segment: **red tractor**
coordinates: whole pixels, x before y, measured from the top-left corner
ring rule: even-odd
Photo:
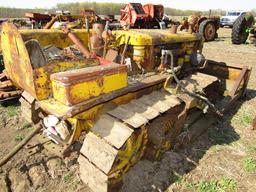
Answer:
[[[163,5],[159,5],[147,4],[143,6],[139,3],[129,3],[122,9],[121,10],[121,16],[120,20],[121,26],[125,27],[136,28],[144,28],[148,29],[153,28],[162,28],[160,29],[166,28],[168,24],[168,20],[163,20],[164,16],[164,9]]]
[[[195,15],[191,15],[187,18],[184,18],[184,19],[179,28],[182,32],[184,30],[188,31],[191,30],[190,32],[198,33],[201,34],[206,42],[216,40],[214,39],[218,37],[217,29],[218,30],[220,26],[220,17],[216,16],[210,16],[208,17],[196,14]]]

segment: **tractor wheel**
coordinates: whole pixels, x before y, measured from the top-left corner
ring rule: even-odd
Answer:
[[[215,24],[212,20],[206,19],[208,20],[203,21],[200,25],[199,28],[199,32],[204,38],[205,42],[212,41],[215,39],[217,31]]]
[[[247,22],[245,18],[246,16],[245,14],[238,17],[238,18],[235,22],[233,26],[232,33],[232,37],[231,35],[232,41],[232,43],[235,44],[244,44],[246,41],[249,35],[249,34],[246,30],[248,26],[247,27]]]

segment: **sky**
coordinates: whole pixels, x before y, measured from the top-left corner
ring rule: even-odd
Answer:
[[[139,2],[145,4],[147,3],[162,4],[167,7],[175,8],[180,9],[203,10],[215,9],[232,10],[243,10],[247,11],[249,10],[256,9],[256,5],[255,0],[134,0],[122,0],[124,1],[117,0],[113,0],[109,1],[105,0],[88,0],[90,2],[111,2],[120,3]],[[85,2],[86,0],[0,0],[0,6],[6,7],[25,8],[53,8],[57,3],[76,2]],[[255,5],[253,6],[250,5]]]

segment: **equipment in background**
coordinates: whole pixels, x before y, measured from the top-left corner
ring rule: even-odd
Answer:
[[[184,31],[183,30],[187,31],[191,33],[197,33],[201,34],[206,42],[215,40],[218,36],[217,32],[220,27],[220,17],[215,16],[211,16],[207,17],[199,15],[192,15],[187,18],[184,18],[182,23],[180,27],[179,26],[180,31]]]
[[[168,27],[169,21],[170,20],[163,20],[164,16],[164,9],[163,5],[158,4],[160,5],[147,4],[143,6],[139,3],[129,3],[122,9],[121,10],[121,15],[120,20],[121,26],[131,28],[139,28],[150,29],[157,28],[164,29]]]
[[[232,43],[235,44],[245,44],[250,34],[251,34],[251,37],[249,39],[252,43],[256,44],[256,32],[255,19],[253,15],[254,14],[247,12],[249,13],[243,14],[237,18],[237,19],[234,23],[232,30],[232,37],[231,35]]]

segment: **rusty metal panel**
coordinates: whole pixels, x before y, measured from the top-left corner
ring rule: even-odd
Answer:
[[[210,75],[200,73],[196,73],[188,77],[181,81],[189,91],[194,92],[203,92],[203,89],[210,85],[214,82],[218,81],[218,78]]]
[[[69,39],[67,35],[62,32],[61,30],[51,29],[37,29],[31,30],[26,29],[22,30],[19,30],[23,40],[26,41],[33,39],[34,39],[38,40],[41,46],[44,47],[48,46],[49,45],[53,45],[60,48],[65,48],[69,46],[73,45],[73,42]],[[87,46],[89,41],[89,33],[84,29],[75,29],[71,31],[76,34],[76,36],[80,39],[83,44],[83,45]]]
[[[74,105],[91,98],[96,97],[102,94],[112,92],[119,89],[126,87],[128,84],[126,66],[122,65],[114,64],[97,66],[80,69],[58,73],[52,74],[51,76],[53,91],[54,98],[58,101],[62,102],[63,104],[70,105]]]
[[[118,152],[115,148],[110,145],[104,140],[95,135],[94,133],[90,132],[86,135],[86,136],[82,147],[80,152],[91,162],[95,165],[105,173],[108,174],[111,169],[116,157],[118,153]]]
[[[67,86],[69,85],[76,84],[79,82],[84,81],[88,81],[96,79],[98,76],[111,75],[118,73],[126,73],[126,66],[112,63],[114,64],[96,66],[87,68],[77,69],[75,70],[58,73],[52,74],[51,76],[51,80],[55,80],[60,82]]]
[[[34,70],[34,76],[33,76],[35,84],[36,94],[38,100],[44,100],[48,98],[52,95],[52,83],[50,79],[51,74],[59,72],[82,68],[88,66],[88,67],[92,66],[99,65],[99,62],[97,60],[87,59],[83,59],[85,60],[59,61],[52,61],[46,65],[42,67],[38,68]]]
[[[8,76],[17,87],[22,88],[28,91],[32,96],[36,97],[35,90],[35,88],[33,78],[33,71],[29,55],[21,35],[17,29],[14,24],[8,23],[4,23],[2,26],[1,44],[4,61],[6,71]]]
[[[149,121],[146,118],[141,115],[135,113],[130,109],[125,106],[125,105],[121,105],[119,106],[113,110],[107,113],[127,123],[135,128],[139,128],[140,126],[144,125]]]
[[[134,131],[122,123],[117,120],[113,118],[108,115],[102,115],[98,121],[96,123],[91,130],[93,132],[101,137],[114,146],[118,149],[121,148],[126,141],[131,135],[133,132]]]
[[[248,71],[248,66],[243,66],[242,70],[240,74],[237,78],[233,87],[230,93],[230,95],[233,99],[235,96],[235,95],[239,88],[239,86],[241,86],[242,81],[245,80],[247,71]]]

